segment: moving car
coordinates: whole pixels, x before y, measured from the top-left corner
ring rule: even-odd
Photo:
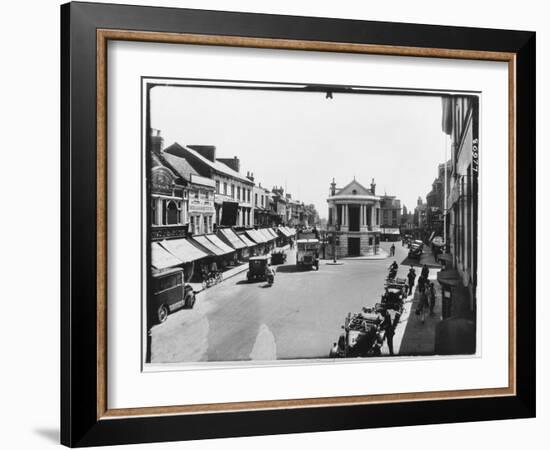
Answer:
[[[249,258],[249,269],[246,275],[248,281],[250,282],[258,280],[266,280],[266,268],[270,263],[270,258],[267,254],[263,256],[258,256]]]
[[[158,323],[164,322],[167,318],[169,313],[184,307],[192,308],[195,303],[196,299],[194,290],[190,285],[185,283],[183,269],[179,268],[169,270],[153,274],[152,279],[152,295],[151,308],[150,312]]]
[[[298,267],[305,267],[310,269],[314,267],[319,271],[319,261],[320,241],[317,239],[313,239],[299,239],[296,241],[297,245],[296,262]]]

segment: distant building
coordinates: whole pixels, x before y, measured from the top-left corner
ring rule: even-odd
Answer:
[[[394,196],[384,195],[380,196],[380,200],[381,222],[380,226],[384,228],[398,228],[401,221],[401,201]]]
[[[334,179],[330,186],[330,191],[328,199],[328,229],[333,232],[330,239],[334,239],[333,245],[329,244],[328,253],[329,258],[333,256],[333,246],[337,257],[358,256],[378,253],[380,237],[380,197],[375,194],[374,179],[369,190],[354,179],[344,187],[337,189]]]

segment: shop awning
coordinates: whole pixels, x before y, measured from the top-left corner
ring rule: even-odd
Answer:
[[[178,258],[184,263],[191,262],[209,256],[208,254],[202,251],[186,239],[165,240],[160,243],[162,247]]]
[[[296,235],[296,229],[294,228],[285,227],[290,234],[290,236],[292,236]]]
[[[243,241],[247,248],[248,247],[255,247],[257,244],[251,240],[245,235],[247,234],[242,233],[237,236]]]
[[[203,235],[199,236],[193,236],[192,240],[196,242],[205,248],[213,254],[217,256],[222,256],[228,253],[230,252],[228,252],[223,250],[216,245],[214,244]]]
[[[269,234],[274,238],[275,238],[275,239],[279,237],[275,231],[271,228],[268,228],[266,229]]]
[[[250,239],[258,244],[266,243],[266,239],[264,238],[262,234],[258,233],[258,231],[253,229],[251,230],[246,230],[245,232],[246,234]]]
[[[232,247],[238,250],[239,249],[246,248],[247,246],[232,229],[228,228],[224,228],[222,229],[218,229],[218,233],[221,233],[225,239],[229,242]]]
[[[158,242],[153,242],[151,249],[151,259],[152,265],[155,269],[160,270],[179,265],[181,265],[183,262],[167,250],[161,246]]]
[[[283,227],[280,227],[277,229],[279,233],[280,233],[285,237],[290,237],[290,235],[288,231]]]
[[[214,234],[208,234],[210,235],[206,235],[206,238],[222,250],[227,254],[235,251],[234,249],[225,243],[219,238]]]
[[[267,229],[259,229],[255,231],[257,231],[265,238],[266,242],[269,242],[273,240],[274,238],[268,231]]]

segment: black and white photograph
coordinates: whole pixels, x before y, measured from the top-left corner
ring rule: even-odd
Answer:
[[[480,347],[477,330],[478,228],[479,118],[480,92],[403,89],[405,88],[142,77],[144,197],[144,250],[144,366],[220,363],[288,363],[302,360],[328,362],[351,358],[475,356]]]

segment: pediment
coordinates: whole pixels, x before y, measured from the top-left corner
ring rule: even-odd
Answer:
[[[339,190],[336,194],[337,196],[342,195],[347,195],[345,196],[354,195],[372,195],[371,190],[365,187],[356,180],[353,180],[347,185]]]

